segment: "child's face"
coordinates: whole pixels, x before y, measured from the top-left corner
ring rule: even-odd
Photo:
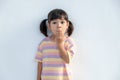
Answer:
[[[54,35],[56,35],[57,32],[62,32],[64,35],[69,25],[69,22],[64,19],[56,19],[51,21],[50,20],[49,27],[50,31],[51,30]]]

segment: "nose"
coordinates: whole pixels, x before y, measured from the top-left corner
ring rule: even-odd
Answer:
[[[61,23],[58,23],[57,28],[61,28]]]

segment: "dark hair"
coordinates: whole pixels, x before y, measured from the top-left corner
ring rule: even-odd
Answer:
[[[65,20],[69,22],[69,26],[67,32],[67,33],[69,37],[72,33],[74,29],[73,25],[71,21],[69,21],[67,13],[63,10],[61,9],[55,9],[51,11],[50,11],[48,15],[48,19],[46,19],[43,20],[40,24],[40,29],[41,33],[42,33],[47,37],[48,36],[47,31],[47,26],[46,21],[48,20],[48,23],[51,23],[49,22],[55,19],[60,19],[64,18]]]

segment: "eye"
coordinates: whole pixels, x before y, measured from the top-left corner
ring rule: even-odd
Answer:
[[[52,22],[52,24],[56,24],[56,22]]]
[[[62,21],[61,20],[61,24],[64,24],[66,22]]]

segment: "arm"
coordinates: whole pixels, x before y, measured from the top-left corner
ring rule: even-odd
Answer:
[[[61,54],[60,54],[62,59],[67,63],[71,62],[70,61],[70,58],[67,52],[64,47],[64,42],[62,42],[58,44],[58,48]]]
[[[68,53],[67,50],[66,51],[64,44],[65,46],[65,41],[67,37],[67,35],[66,37],[62,31],[60,33],[59,30],[56,34],[56,40],[58,48],[59,49],[61,58],[67,63],[70,63],[70,58]]]
[[[42,62],[38,62],[38,66],[37,75],[37,80],[41,80],[41,76],[42,68]]]

